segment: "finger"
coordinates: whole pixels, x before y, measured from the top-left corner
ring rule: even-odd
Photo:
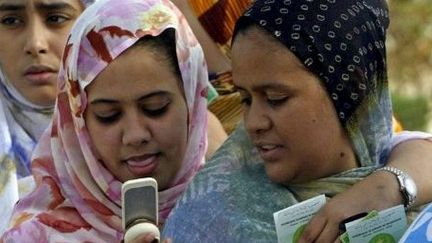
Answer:
[[[319,214],[317,214],[311,219],[305,228],[300,238],[299,243],[301,243],[314,242],[321,233],[324,228],[325,228],[327,219]]]
[[[317,242],[333,242],[338,239],[339,233],[339,229],[338,224],[331,222],[328,221],[320,235],[318,237],[316,241]]]
[[[144,234],[137,237],[133,240],[133,243],[151,243],[155,241],[156,240],[155,235],[156,234],[150,233],[146,233],[148,234]]]

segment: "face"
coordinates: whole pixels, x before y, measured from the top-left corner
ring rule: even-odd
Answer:
[[[187,143],[187,107],[180,86],[179,77],[175,75],[167,60],[163,60],[146,47],[137,46],[120,55],[103,71],[97,77],[87,88],[88,104],[85,114],[86,123],[91,140],[98,155],[108,169],[121,181],[145,177],[154,177],[157,181],[160,190],[168,187],[181,167]]]
[[[338,173],[356,166],[355,156],[348,139],[336,115],[335,109],[327,95],[318,78],[306,69],[293,53],[262,30],[254,27],[244,34],[240,33],[236,38],[232,50],[233,76],[235,84],[238,88],[242,98],[245,125],[251,139],[259,151],[260,155],[265,162],[266,172],[273,181],[284,184],[302,182]]]
[[[56,93],[56,81],[63,49],[66,39],[73,24],[76,19],[83,10],[83,6],[79,0],[0,0],[0,67],[3,73],[16,89],[29,101],[38,105],[50,105],[54,104]]]

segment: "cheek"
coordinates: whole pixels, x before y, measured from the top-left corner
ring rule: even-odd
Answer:
[[[6,62],[11,60],[9,59],[15,56],[18,56],[19,51],[22,47],[17,43],[13,43],[15,44],[13,45],[10,44],[11,40],[11,38],[9,38],[10,34],[4,34],[3,31],[0,31],[0,36],[3,38],[0,38],[0,64],[8,63]],[[17,42],[16,38],[14,38],[15,42]]]
[[[334,133],[334,124],[331,123],[332,118],[325,106],[316,99],[310,98],[312,99],[300,99],[292,103],[284,109],[278,112],[278,125],[277,132],[282,140],[286,142],[293,150],[301,154],[309,154],[310,156],[319,148],[325,144],[331,134]]]
[[[299,109],[289,124],[293,124],[290,131],[286,131],[283,133],[287,136],[301,156],[311,163],[310,166],[318,166],[329,158],[329,153],[340,135],[339,122],[336,116],[331,102],[324,99],[310,99],[302,105],[303,109]],[[318,162],[318,165],[313,164]]]
[[[60,31],[56,33],[53,34],[50,41],[53,49],[52,49],[54,54],[57,58],[61,58],[61,57],[63,54],[64,47],[66,44],[67,39],[69,35],[69,31],[71,30],[72,26],[71,24]]]
[[[15,70],[19,67],[18,66],[16,62],[12,62],[11,60],[14,60],[19,61],[18,59],[18,55],[14,56],[15,55],[7,55],[4,50],[0,50],[0,70],[4,76],[5,75],[8,78],[11,83],[17,79],[14,74],[18,72]]]
[[[298,98],[288,102],[292,102],[290,103],[282,109],[275,112],[277,121],[279,125],[279,129],[288,135],[293,134],[300,133],[304,133],[318,124],[320,119],[315,109],[316,108],[314,103],[307,99]]]
[[[177,112],[168,118],[158,122],[155,125],[154,132],[155,130],[154,136],[158,143],[166,149],[173,153],[182,153],[186,145],[187,141],[187,116],[181,112]]]
[[[104,161],[110,158],[114,158],[112,154],[117,154],[117,148],[120,148],[120,143],[118,133],[115,128],[103,126],[99,124],[95,121],[91,119],[87,119],[87,126],[88,132],[92,145],[96,152],[98,157],[101,156]]]
[[[187,126],[188,113],[185,102],[184,102],[183,98],[178,97],[176,101],[174,101],[173,106],[166,115],[166,116],[159,120],[153,124],[153,134],[154,138],[158,144],[166,150],[167,154],[171,154],[173,156],[181,156],[177,153],[183,154],[186,146],[187,140],[187,136],[188,124]]]
[[[340,122],[333,104],[327,94],[323,94],[320,99],[317,99],[317,101],[315,105],[316,107],[316,118],[317,116],[319,122],[318,125],[323,129],[330,135],[331,134],[336,135],[337,132],[341,126]]]
[[[53,43],[53,53],[55,57],[56,58],[60,60],[63,54],[63,47],[65,46],[66,42],[66,40],[62,40],[64,41],[59,41],[55,43]]]

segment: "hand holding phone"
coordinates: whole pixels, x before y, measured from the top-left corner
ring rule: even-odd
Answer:
[[[122,185],[122,220],[123,228],[125,231],[124,239],[125,243],[130,242],[143,235],[153,234],[157,243],[160,239],[160,233],[158,227],[158,192],[156,179],[150,178],[141,178],[127,181]]]

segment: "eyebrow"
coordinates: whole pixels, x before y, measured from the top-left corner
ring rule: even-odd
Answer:
[[[24,10],[25,8],[25,6],[21,4],[15,4],[7,3],[5,4],[0,4],[0,11],[13,11]]]
[[[63,10],[67,9],[76,11],[79,10],[75,8],[71,5],[65,2],[56,2],[52,3],[37,3],[35,8],[47,11],[58,10]],[[0,11],[18,11],[23,10],[26,8],[25,4],[7,3],[3,3],[5,4],[0,4]]]
[[[289,86],[280,84],[265,84],[261,85],[253,86],[252,89],[253,91],[270,90],[271,90],[290,91],[294,89],[293,88]],[[238,90],[246,91],[246,89],[242,87],[236,86],[235,84],[235,88]]]
[[[281,90],[284,91],[293,89],[289,86],[280,84],[263,84],[265,85],[261,85],[255,86],[252,88],[255,90]]]
[[[53,3],[40,3],[36,4],[36,6],[38,9],[49,10],[63,10],[67,9],[74,10],[79,10],[75,8],[70,4],[66,2],[55,2]]]
[[[153,97],[160,96],[169,96],[170,94],[169,92],[165,91],[157,91],[149,94],[144,95],[135,100],[139,102],[140,102]],[[91,105],[104,104],[115,104],[120,103],[116,100],[102,98],[100,99],[96,98],[90,102]]]

